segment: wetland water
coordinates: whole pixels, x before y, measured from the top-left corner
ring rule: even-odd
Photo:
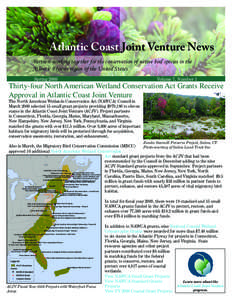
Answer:
[[[215,134],[220,131],[225,131],[225,128],[220,126],[221,118],[211,117],[208,118],[204,117],[205,118],[200,118],[197,120],[180,120],[176,121],[168,120],[157,120],[149,121],[142,126],[144,126],[144,130],[151,131],[153,132],[151,133],[173,133],[175,134],[184,133],[187,135],[189,135],[197,131],[202,131],[206,133],[213,133]]]

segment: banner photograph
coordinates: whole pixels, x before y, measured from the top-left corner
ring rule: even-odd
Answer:
[[[100,77],[110,80],[125,76],[125,80],[160,80],[163,76],[172,80],[179,80],[183,78],[187,80],[204,80],[208,77],[212,80],[225,81],[225,8],[221,7],[105,7],[7,7],[7,72],[8,80],[20,80],[14,77],[35,77],[57,76],[56,80],[62,80],[62,77],[74,77],[69,80],[83,80]]]

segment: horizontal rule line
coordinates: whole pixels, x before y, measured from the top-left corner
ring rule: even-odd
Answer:
[[[186,81],[190,82],[203,81],[225,81],[225,76],[82,76],[84,77],[78,76],[79,77],[73,76],[59,76],[55,77],[49,76],[7,76],[7,81],[77,81],[75,82],[82,81],[98,81],[96,82],[103,81]]]

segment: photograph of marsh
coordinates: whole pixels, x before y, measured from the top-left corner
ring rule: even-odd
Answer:
[[[189,90],[189,94],[153,93],[144,93],[143,98],[143,138],[146,139],[225,139],[225,97],[220,93],[212,93],[212,95],[191,95]]]

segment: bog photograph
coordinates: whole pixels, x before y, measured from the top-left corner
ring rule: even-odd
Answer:
[[[220,94],[222,93],[214,93],[214,96],[194,95],[194,91],[192,91],[193,95],[189,94],[187,95],[182,94],[144,93],[143,98],[143,138],[146,139],[225,139],[225,97]]]

